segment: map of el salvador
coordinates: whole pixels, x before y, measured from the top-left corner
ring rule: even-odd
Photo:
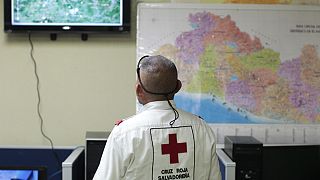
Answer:
[[[159,49],[159,53],[163,54],[169,51],[164,50],[168,48],[174,53],[169,55],[175,58],[178,63],[180,73],[183,81],[186,85],[184,91],[192,93],[209,93],[229,104],[238,107],[237,111],[247,111],[257,116],[286,121],[305,122],[320,122],[320,62],[317,51],[313,45],[307,44],[301,50],[300,56],[293,59],[289,59],[281,63],[279,53],[271,49],[263,47],[258,37],[251,38],[246,32],[241,32],[230,16],[220,17],[208,12],[202,12],[190,15],[189,20],[193,30],[184,33],[177,37],[175,45],[164,45]]]

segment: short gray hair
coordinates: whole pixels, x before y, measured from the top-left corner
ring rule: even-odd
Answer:
[[[170,60],[165,57],[160,55],[155,55],[157,56],[150,56],[145,58],[141,60],[140,65],[140,74],[141,80],[143,84],[147,91],[149,91],[153,93],[166,93],[175,91],[177,87],[177,83],[178,79],[177,69],[174,63]]]

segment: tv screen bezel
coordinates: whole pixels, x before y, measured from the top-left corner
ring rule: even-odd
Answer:
[[[85,34],[100,33],[123,33],[130,32],[130,27],[131,19],[130,21],[131,5],[130,0],[123,0],[122,18],[122,22],[123,22],[121,26],[109,25],[111,26],[98,26],[84,25],[86,24],[80,25],[13,25],[12,22],[12,13],[11,9],[12,3],[10,3],[14,0],[4,0],[4,31],[7,33],[23,33],[34,32],[57,33],[81,33]]]

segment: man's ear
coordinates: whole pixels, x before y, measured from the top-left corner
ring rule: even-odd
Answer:
[[[181,81],[179,80],[177,80],[177,83],[175,93],[176,93],[181,89],[182,85]]]
[[[136,85],[136,95],[139,102],[139,103],[144,105],[146,100],[145,92],[144,91],[142,87],[138,82]]]
[[[140,84],[138,83],[137,82],[135,89],[136,89],[136,93],[137,97],[141,97],[143,93],[143,90]]]

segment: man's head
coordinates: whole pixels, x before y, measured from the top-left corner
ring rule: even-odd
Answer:
[[[156,101],[166,100],[168,96],[169,100],[173,99],[175,93],[179,91],[181,87],[181,83],[178,79],[177,69],[174,63],[168,59],[160,55],[155,56],[149,56],[142,59],[138,65],[137,74],[138,72],[138,78],[136,86],[136,94],[139,101],[143,105],[149,102]]]

